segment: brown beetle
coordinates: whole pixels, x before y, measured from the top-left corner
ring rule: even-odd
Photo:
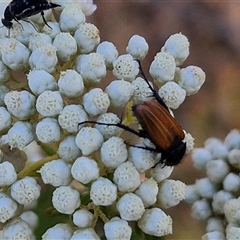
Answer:
[[[154,96],[155,100],[146,101],[140,104],[134,105],[132,108],[133,112],[142,128],[141,130],[137,131],[121,123],[113,124],[103,123],[92,121],[86,121],[78,124],[93,123],[101,125],[112,126],[117,126],[138,136],[144,138],[148,138],[155,146],[155,148],[150,147],[146,146],[134,146],[136,147],[159,153],[161,153],[161,157],[160,162],[167,166],[173,166],[179,164],[183,157],[186,151],[186,144],[183,140],[185,135],[181,127],[177,122],[170,112],[168,108],[163,100],[153,88],[149,83],[143,71],[141,66],[139,62],[139,67],[144,79],[147,83]]]

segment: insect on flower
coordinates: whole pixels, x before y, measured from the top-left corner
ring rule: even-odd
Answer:
[[[96,122],[94,121],[85,121],[78,124],[91,123],[109,126],[117,126],[140,137],[144,138],[148,138],[156,147],[142,146],[134,146],[136,147],[144,149],[158,153],[161,153],[161,157],[160,162],[167,166],[173,166],[179,164],[186,152],[186,144],[183,140],[185,136],[182,128],[171,114],[168,108],[162,98],[158,94],[154,88],[150,85],[139,62],[140,71],[144,79],[152,92],[152,94],[155,99],[144,102],[133,106],[132,110],[142,128],[141,130],[137,131],[121,123],[121,122],[116,124]]]
[[[12,0],[6,8],[4,12],[4,18],[1,19],[3,25],[9,29],[11,29],[13,24],[12,21],[13,19],[21,25],[18,20],[22,20],[28,22],[32,25],[33,24],[29,21],[24,19],[24,18],[28,17],[41,13],[43,20],[46,25],[51,28],[47,23],[45,18],[44,17],[44,12],[42,11],[57,7],[62,6],[60,5],[49,2],[45,0]]]

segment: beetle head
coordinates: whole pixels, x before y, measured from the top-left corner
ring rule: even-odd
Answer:
[[[173,145],[171,149],[172,150],[164,151],[162,154],[161,158],[161,162],[162,162],[167,166],[171,166],[178,165],[180,163],[186,152],[186,143],[182,142],[182,140],[175,140],[175,146]]]
[[[1,20],[3,25],[9,29],[11,29],[13,24],[12,21],[7,20],[3,18]]]

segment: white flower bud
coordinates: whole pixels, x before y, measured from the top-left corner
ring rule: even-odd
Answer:
[[[88,54],[81,54],[76,60],[75,67],[77,72],[80,73],[83,78],[84,83],[87,87],[95,85],[99,83],[106,75],[106,67],[104,58],[101,54],[97,53],[92,53]]]
[[[236,168],[240,169],[240,149],[234,149],[230,150],[230,151],[228,155],[228,160],[231,165]]]
[[[106,41],[102,42],[97,46],[96,52],[100,54],[104,57],[107,68],[111,68],[112,66],[113,61],[118,57],[118,52],[114,44],[110,42]]]
[[[197,93],[205,81],[206,76],[204,71],[200,68],[195,66],[188,66],[188,67],[180,69],[177,80],[177,82],[181,88],[182,88],[186,91],[186,95],[188,96]]]
[[[78,49],[79,50],[81,54],[88,53],[92,52],[96,47],[99,44],[100,40],[99,31],[95,25],[90,23],[81,23],[77,31],[75,32],[74,37],[76,41]]]
[[[214,184],[214,183],[209,180],[211,179],[206,178],[202,178],[198,180],[197,179],[195,184],[196,186],[197,192],[204,198],[209,198],[211,199],[214,193],[216,193],[218,189],[217,186],[217,184]]]
[[[104,113],[108,110],[108,108],[110,105],[110,101],[107,93],[103,92],[102,89],[98,88],[93,88],[95,89],[92,89],[83,96],[83,105],[86,111],[90,116],[95,116]]]
[[[51,240],[62,239],[62,240],[66,239],[70,239],[73,233],[73,231],[68,224],[59,223],[54,226],[50,228],[48,228],[46,232],[42,235],[42,240]]]
[[[64,107],[64,108],[58,117],[58,121],[61,127],[61,128],[66,130],[70,133],[74,133],[78,132],[79,128],[80,128],[78,124],[81,122],[88,120],[88,117],[86,113],[81,105],[76,105],[72,104]]]
[[[176,33],[176,34],[171,35],[166,41],[164,45],[161,50],[161,51],[166,52],[173,56],[175,59],[177,67],[178,66],[182,64],[185,61],[189,54],[189,47],[190,45],[188,40],[186,36],[180,33]]]
[[[156,181],[152,178],[147,178],[141,183],[139,187],[135,192],[135,194],[139,196],[142,200],[144,204],[145,207],[149,207],[155,203],[157,199],[158,190],[158,186]]]
[[[93,228],[85,228],[87,229],[83,229],[77,230],[75,231],[70,239],[71,240],[82,240],[80,239],[84,240],[89,239],[94,240],[92,239],[96,240],[100,240],[100,238],[97,234]]]
[[[238,192],[240,189],[240,178],[239,174],[237,174],[230,172],[225,178],[223,182],[223,189],[230,192]]]
[[[60,142],[57,152],[59,154],[60,158],[67,162],[70,162],[74,160],[78,157],[81,156],[81,152],[80,150],[75,143],[75,136],[70,136],[72,135],[68,136]]]
[[[24,122],[18,121],[10,128],[7,134],[9,141],[9,145],[11,148],[17,148],[21,150],[34,140],[35,136],[32,126],[29,122]]]
[[[37,32],[36,32],[31,35],[30,34],[28,47],[31,51],[32,52],[39,47],[40,47],[47,44],[51,44],[52,42],[52,41],[51,37],[43,33]]]
[[[90,193],[90,197],[94,204],[98,206],[98,205],[103,206],[110,206],[117,198],[117,189],[116,185],[112,183],[109,179],[101,177],[100,176],[97,180],[92,183]]]
[[[157,208],[151,208],[153,209],[149,209],[145,210],[145,211],[138,223],[139,228],[144,232],[150,235],[156,236],[159,237],[164,236],[170,234],[172,234],[172,218],[164,213],[161,209]]]
[[[137,59],[142,61],[146,56],[148,52],[149,48],[149,47],[145,39],[142,37],[138,35],[133,35],[130,39],[126,48],[126,52],[130,54],[131,54],[134,59]]]
[[[48,22],[48,25],[52,28],[50,28],[45,24],[42,30],[42,32],[49,36],[53,39],[60,33],[60,26],[58,22]]]
[[[226,239],[230,240],[237,239],[239,238],[240,234],[240,227],[229,227],[231,228],[227,228],[226,233]]]
[[[215,239],[220,240],[224,240],[226,239],[224,234],[222,232],[212,231],[214,232],[209,232],[203,235],[201,239],[204,240],[217,240]]]
[[[105,140],[113,136],[115,136],[119,133],[120,133],[121,130],[122,129],[116,126],[110,126],[95,124],[94,127],[98,129],[103,136]],[[121,121],[116,114],[109,112],[101,114],[97,119],[96,122],[107,123],[116,124],[121,122]]]
[[[206,164],[210,161],[212,160],[212,156],[210,152],[206,149],[202,148],[195,148],[194,150],[193,148],[192,154],[191,154],[194,167],[198,170],[204,171],[206,168]]]
[[[46,91],[45,91],[38,96],[36,103],[36,108],[37,110],[42,116],[47,117],[54,117],[58,115],[63,109],[63,100],[59,92],[57,91],[52,91],[48,90]]]
[[[159,164],[161,163],[157,164],[153,169],[150,169],[150,175],[149,173],[150,177],[151,177],[158,183],[159,183],[168,178],[171,174],[174,168],[173,166],[164,166],[164,164]]]
[[[113,179],[119,190],[119,191],[124,192],[131,192],[137,189],[139,186],[141,182],[140,175],[136,168],[134,166],[132,162],[128,161],[119,165],[114,172]]]
[[[228,155],[228,151],[227,147],[223,144],[223,142],[215,138],[210,138],[206,140],[204,144],[206,149],[209,150],[212,155],[212,159],[226,159]]]
[[[13,164],[7,161],[5,162],[0,163],[0,187],[3,187],[8,186],[15,182],[17,179],[17,174],[14,167],[13,168]]]
[[[117,203],[117,208],[122,219],[129,221],[136,221],[140,219],[145,210],[144,207],[144,205],[140,197],[133,193],[127,193],[122,196]]]
[[[105,92],[109,95],[111,106],[116,107],[114,108],[122,107],[128,102],[131,96],[133,91],[132,88],[131,83],[128,82],[123,80],[114,80],[105,88]]]
[[[93,214],[89,211],[88,211],[85,209],[81,209],[77,211],[73,214],[73,223],[80,228],[86,228],[90,227],[90,226],[92,223],[94,218]]]
[[[141,144],[137,144],[139,145],[129,147],[128,152],[128,160],[132,162],[136,168],[140,173],[144,172],[149,169],[156,165],[159,161],[160,160],[157,156],[157,154],[152,151],[147,150],[142,148],[138,148],[138,146],[141,147],[146,147],[143,143]]]
[[[7,129],[11,126],[12,122],[12,119],[10,114],[6,109],[5,107],[0,107],[0,131],[3,131]]]
[[[13,38],[6,38],[1,41],[1,56],[3,63],[7,65],[8,67],[14,71],[23,71],[27,69],[28,68],[28,64],[30,53],[29,49],[27,48],[21,43],[15,39]]]
[[[22,179],[15,182],[11,187],[11,195],[14,200],[23,205],[32,203],[33,201],[38,199],[40,195],[40,192],[41,188],[37,183],[37,182],[34,178],[30,177],[26,177]]]
[[[82,1],[77,4],[80,4],[82,10],[85,15],[85,16],[89,16],[93,14],[97,7],[94,3],[93,5],[93,0],[88,0],[90,1]]]
[[[45,44],[37,48],[32,52],[30,57],[29,60],[29,64],[31,68],[31,69],[35,69],[44,70],[50,73],[53,73],[55,70],[56,65],[58,62],[57,54],[56,53],[57,49],[51,44]]]
[[[84,87],[82,76],[74,70],[70,69],[61,72],[60,75],[58,82],[59,91],[64,95],[70,98],[73,98],[78,97],[83,93]]]
[[[42,142],[43,143],[52,144],[52,143],[60,140],[61,136],[61,130],[59,125],[56,119],[52,118],[45,118],[39,122],[36,126],[36,133],[38,140]]]
[[[213,160],[209,161],[206,165],[206,172],[207,176],[212,182],[217,183],[221,183],[223,180],[227,175],[230,171],[230,167],[229,166],[224,160],[220,159],[216,160]]]
[[[77,52],[77,44],[75,40],[70,34],[69,32],[61,32],[54,38],[53,45],[54,46],[55,46],[57,50],[57,55],[59,59],[66,62],[70,60],[72,56],[74,56]]]
[[[210,204],[207,200],[203,199],[201,200],[195,201],[192,206],[191,213],[192,218],[196,219],[197,220],[207,220],[212,214],[212,210]]]
[[[233,129],[235,130],[230,131],[226,137],[224,141],[224,145],[226,145],[227,149],[231,150],[232,149],[237,148],[235,149],[240,149],[240,133],[237,129]]]
[[[179,85],[174,82],[167,82],[159,89],[158,93],[163,100],[164,98],[164,101],[169,108],[176,109],[182,104],[185,99],[186,95],[186,91],[179,86]]]
[[[215,231],[223,233],[225,232],[225,225],[224,220],[220,217],[212,217],[208,219],[206,229],[207,232],[213,232]]]
[[[190,133],[186,133],[186,132],[184,129],[183,131],[185,135],[184,139],[182,140],[184,144],[185,142],[186,144],[186,150],[185,154],[187,154],[194,149],[194,140],[195,140]]]
[[[38,225],[38,216],[35,212],[31,211],[24,211],[19,217],[24,221],[28,223],[28,224],[31,228],[32,229],[36,229]]]
[[[10,81],[10,71],[8,67],[1,61],[0,62],[0,85],[2,85],[8,81],[9,79]]]
[[[20,120],[25,120],[32,116],[36,111],[35,106],[36,99],[35,99],[34,95],[33,95],[27,91],[24,90],[19,92],[17,91],[13,91],[6,93],[5,97],[4,98],[4,103],[6,104],[8,112]]]
[[[44,183],[46,184],[50,184],[55,187],[61,186],[64,185],[69,185],[72,179],[71,174],[71,169],[70,171],[71,166],[61,159],[57,159],[50,162],[45,163],[38,172],[41,174],[41,177]]]
[[[134,105],[148,101],[152,99],[152,94],[151,90],[150,90],[148,85],[144,79],[140,77],[138,77],[132,82],[132,86],[133,92],[132,97],[133,103]],[[149,83],[151,86],[154,85],[150,82]]]
[[[4,223],[14,216],[15,213],[17,209],[17,203],[11,198],[7,194],[0,192],[0,213],[1,211],[0,218],[0,223]]]
[[[47,72],[43,70],[31,70],[27,75],[28,83],[29,87],[31,90],[35,95],[39,95],[45,91],[48,90],[54,91],[57,90],[57,83],[53,76]]]
[[[76,145],[77,145],[82,152],[83,155],[89,155],[95,151],[99,149],[103,142],[104,141],[103,137],[99,131],[95,128],[87,127],[83,127],[78,133],[75,140]]]
[[[13,219],[5,225],[3,229],[3,233],[4,239],[35,239],[34,236],[33,231],[30,227],[25,221],[18,217]]]
[[[234,197],[231,193],[224,190],[223,190],[216,192],[213,196],[212,203],[212,207],[214,211],[214,213],[219,214],[217,215],[222,214],[224,213],[224,204],[228,202],[229,200],[234,198]]]
[[[195,184],[191,185],[187,185],[187,187],[184,201],[190,204],[192,204],[196,201],[200,199],[202,197],[198,194]]]
[[[159,187],[159,189],[157,197],[158,203],[164,208],[169,208],[175,206],[182,200],[185,198],[186,190],[187,187],[186,186],[183,182],[176,180],[178,181],[172,180],[164,180]]]
[[[80,205],[81,204],[80,193],[75,189],[70,186],[60,186],[54,190],[52,198],[52,202],[55,209],[59,212],[65,214],[72,214]]]
[[[231,199],[227,202],[224,204],[223,208],[226,219],[228,223],[234,223],[238,224],[240,220],[240,197],[236,198],[238,199]]]
[[[106,167],[109,168],[114,169],[116,168],[127,159],[128,155],[128,152],[126,146],[123,139],[118,137],[112,137],[110,138],[102,144],[100,151],[101,160]]]
[[[160,52],[156,54],[153,61],[150,66],[149,72],[152,77],[157,80],[157,82],[161,83],[161,84],[166,82],[169,81],[173,80],[176,68],[176,65],[175,60],[173,56],[167,53],[161,52]]]
[[[131,227],[129,226],[127,221],[124,220],[117,217],[113,217],[115,218],[110,219],[110,221],[105,223],[104,226],[104,232],[107,240],[114,240],[130,240],[131,239],[132,231]]]
[[[127,81],[132,82],[136,77],[139,72],[139,66],[137,61],[133,59],[133,58],[130,54],[126,54],[124,55],[120,55],[117,59],[113,61],[113,68],[112,72],[114,76],[118,79],[122,79]]]
[[[77,1],[76,3],[72,2],[70,4],[66,4],[62,12],[61,13],[59,21],[60,27],[62,31],[62,32],[66,32],[73,33],[79,28],[80,24],[85,22],[86,19],[85,16],[82,11],[80,4]]]
[[[78,157],[73,164],[71,169],[71,173],[74,179],[84,184],[87,184],[92,181],[98,178],[99,176],[99,168],[95,160],[91,159],[87,157]]]

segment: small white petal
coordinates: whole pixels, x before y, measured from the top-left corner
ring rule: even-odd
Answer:
[[[160,52],[156,54],[152,63],[151,63],[149,71],[150,75],[160,83],[165,83],[165,82],[173,80],[175,72],[176,66],[175,60],[173,56],[167,53],[161,52]]]
[[[144,59],[148,52],[149,47],[145,39],[142,37],[138,35],[133,35],[130,39],[127,46],[126,51],[127,53],[131,54],[134,59],[137,59],[142,61]]]
[[[170,54],[175,58],[176,64],[178,66],[182,64],[185,61],[189,54],[189,42],[186,36],[180,33],[176,33],[176,34],[171,35],[166,41],[164,45],[161,50],[161,51],[166,52]]]
[[[94,217],[94,216],[91,212],[86,210],[87,209],[81,209],[77,211],[73,214],[73,223],[80,228],[85,228],[90,227],[91,223],[92,224]]]
[[[100,176],[97,180],[92,183],[90,193],[90,197],[94,204],[98,206],[98,205],[103,206],[110,206],[117,198],[117,189],[116,185],[112,183],[109,179],[101,177]]]
[[[117,203],[117,208],[122,219],[129,221],[135,221],[139,220],[144,212],[144,205],[140,197],[139,197],[135,194],[131,193],[127,193],[121,197]]]
[[[70,239],[73,233],[73,231],[68,224],[59,223],[54,226],[48,229],[47,230],[42,236],[42,240],[47,240],[64,239]]]
[[[104,140],[103,137],[99,131],[95,128],[87,127],[83,127],[78,133],[75,140],[76,145],[77,145],[84,155],[89,155],[100,148]]]
[[[60,186],[54,190],[52,198],[52,202],[54,207],[58,212],[66,214],[71,214],[79,207],[81,203],[80,196],[79,192],[75,189],[69,186]]]
[[[138,221],[138,225],[141,230],[146,233],[150,235],[161,237],[169,234],[172,234],[172,218],[164,213],[161,209],[157,208],[154,208],[150,209],[146,209],[144,213],[140,220]]]
[[[185,99],[186,95],[186,91],[179,86],[179,85],[174,82],[167,82],[159,89],[158,93],[165,103],[169,108],[176,109],[182,104]]]
[[[74,179],[84,184],[86,184],[98,178],[99,176],[99,168],[95,160],[91,159],[87,157],[78,157],[73,164],[71,169],[71,173]]]

